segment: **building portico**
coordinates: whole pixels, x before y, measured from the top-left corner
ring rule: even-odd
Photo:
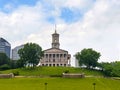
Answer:
[[[59,49],[51,49],[53,48],[43,51],[46,53],[44,53],[44,57],[43,57],[41,62],[42,66],[69,66],[70,64],[70,56],[67,51]]]
[[[44,55],[42,59],[40,61],[41,66],[70,66],[70,60],[71,56],[72,55],[68,54],[68,51],[60,49],[59,47],[60,47],[59,39],[59,35],[56,31],[56,29],[54,34],[52,34],[52,45],[51,43],[52,48],[45,50],[44,51]]]

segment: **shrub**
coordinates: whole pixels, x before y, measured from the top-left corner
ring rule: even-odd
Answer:
[[[10,66],[7,64],[5,64],[1,66],[0,67],[1,70],[6,70],[10,69]]]
[[[19,71],[13,71],[12,74],[13,72],[14,76],[18,76],[19,75]]]
[[[69,70],[65,70],[64,73],[69,73]]]

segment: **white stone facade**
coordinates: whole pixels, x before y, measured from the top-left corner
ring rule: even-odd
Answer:
[[[54,34],[52,34],[52,48],[45,50],[44,51],[44,56],[40,61],[40,65],[43,66],[70,66],[70,60],[71,56],[68,52],[68,51],[60,49],[59,48],[60,45],[59,40],[59,35],[56,31],[56,29]]]
[[[70,66],[70,57],[71,59],[70,53],[69,55],[67,51],[55,48],[52,48],[44,51],[44,56],[41,61],[41,65],[44,66]]]

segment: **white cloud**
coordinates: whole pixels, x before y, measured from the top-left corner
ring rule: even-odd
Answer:
[[[119,37],[120,30],[119,32],[120,26],[119,27],[120,19],[120,12],[119,10],[120,6],[117,2],[110,0],[112,1],[106,0],[100,0],[102,1],[97,1],[94,5],[92,9],[87,12],[86,12],[84,16],[83,21],[78,22],[70,25],[66,25],[66,31],[63,35],[65,36],[61,38],[65,40],[61,42],[64,43],[62,47],[66,48],[71,52],[74,54],[75,52],[79,51],[84,48],[92,48],[100,52],[101,52],[102,56],[101,57],[101,61],[111,61],[120,60],[120,55],[119,51],[120,39],[119,41],[120,35]]]
[[[93,5],[94,0],[76,0],[78,1],[72,0],[44,0],[44,3],[47,5],[52,5],[53,7],[60,8],[64,7],[73,8],[77,8],[82,9],[87,8],[92,5]]]

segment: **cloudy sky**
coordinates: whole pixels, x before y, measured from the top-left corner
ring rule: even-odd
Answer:
[[[57,31],[60,35],[60,47],[63,49],[68,50],[70,54],[74,55],[75,53],[80,51],[85,48],[92,48],[97,51],[101,53],[101,57],[99,61],[109,62],[113,61],[120,60],[120,0],[0,0],[0,37],[4,38],[10,42],[12,47],[13,48],[19,45],[24,44],[28,42],[31,42],[39,44],[43,49],[47,49],[51,47],[51,34],[54,33],[55,27],[55,23],[57,26]]]

